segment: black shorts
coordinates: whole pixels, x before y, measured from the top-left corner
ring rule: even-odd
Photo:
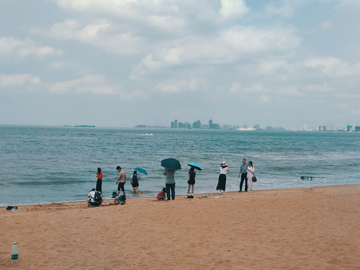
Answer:
[[[124,191],[124,184],[126,183],[123,183],[119,182],[118,185],[118,191],[122,190],[124,193],[125,189]]]

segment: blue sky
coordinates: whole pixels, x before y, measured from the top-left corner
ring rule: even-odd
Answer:
[[[130,127],[137,124],[168,125],[174,119],[192,122],[196,120],[206,122],[211,118],[216,123],[227,124],[300,127],[306,125],[314,127],[329,123],[341,126],[360,123],[360,109],[358,105],[360,94],[360,0],[309,0],[257,1],[227,0],[212,1],[162,0],[137,1],[133,0],[38,0],[28,1],[0,0],[0,124],[60,125],[89,124],[100,126]]]

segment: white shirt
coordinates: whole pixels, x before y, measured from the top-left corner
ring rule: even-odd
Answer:
[[[223,167],[225,168],[220,167],[220,174],[225,174],[225,176],[228,171],[228,167]]]
[[[252,178],[254,175],[255,168],[253,166],[251,167],[249,166],[247,170],[247,177],[248,179],[252,179]]]
[[[89,201],[91,202],[95,202],[94,199],[95,195],[95,191],[91,191],[88,195],[90,197]]]

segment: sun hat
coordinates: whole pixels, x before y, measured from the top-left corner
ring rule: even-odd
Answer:
[[[224,160],[222,163],[221,161],[221,166],[227,166],[228,165]]]

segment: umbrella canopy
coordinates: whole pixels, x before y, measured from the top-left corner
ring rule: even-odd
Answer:
[[[172,170],[176,170],[181,169],[181,165],[179,161],[173,158],[167,158],[169,159],[165,159],[161,161],[161,166],[165,168],[166,169]]]
[[[188,165],[195,168],[199,170],[202,170],[202,168],[199,164],[193,162],[186,164]]]
[[[136,171],[142,173],[146,175],[148,175],[145,169],[139,168],[141,167],[137,167],[133,169]]]

